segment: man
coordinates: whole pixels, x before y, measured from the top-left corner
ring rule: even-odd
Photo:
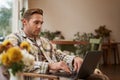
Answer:
[[[20,42],[25,41],[29,42],[30,43],[32,48],[31,49],[30,53],[35,56],[36,61],[39,61],[41,65],[40,66],[42,70],[40,70],[40,73],[45,73],[49,70],[47,69],[55,71],[62,70],[67,71],[65,72],[71,73],[72,65],[71,67],[67,67],[70,66],[73,62],[74,71],[78,71],[81,65],[82,61],[82,59],[78,57],[66,55],[54,48],[52,44],[46,39],[42,37],[39,36],[42,26],[43,22],[43,11],[40,9],[31,9],[27,10],[23,16],[22,23],[23,23],[23,27],[21,31],[20,29],[20,32],[11,34],[5,38],[11,41],[11,42],[14,46],[19,45]],[[44,53],[43,54],[43,49],[46,52]]]
[[[74,56],[66,55],[61,51],[56,49],[53,45],[53,44],[48,41],[48,40],[44,38],[39,36],[42,26],[43,22],[44,22],[43,19],[43,11],[40,9],[29,9],[24,13],[22,21],[23,25],[23,27],[19,32],[10,34],[10,35],[5,38],[11,41],[11,42],[14,46],[18,46],[22,41],[26,41],[30,43],[31,46],[30,53],[31,54],[34,56],[35,56],[36,63],[35,63],[33,68],[28,71],[35,71],[37,73],[47,73],[51,71],[57,71],[62,70],[66,72],[71,73],[72,70],[77,71],[78,71],[83,61],[82,58]],[[37,69],[39,70],[36,70]]]

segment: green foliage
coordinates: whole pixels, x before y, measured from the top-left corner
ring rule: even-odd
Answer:
[[[23,7],[21,11],[20,9],[20,14],[22,18],[25,12],[25,8]]]
[[[61,33],[60,31],[51,32],[47,30],[46,31],[42,31],[40,35],[50,40],[52,40],[56,38],[57,37],[60,39],[64,39],[64,37]]]
[[[24,69],[25,65],[24,65],[23,61],[18,62],[20,63],[16,62],[10,66],[9,67],[12,71],[13,75],[15,75],[15,73],[19,72],[20,70],[20,72]]]
[[[106,28],[106,25],[104,25],[100,26],[97,30],[96,28],[95,31],[97,35],[95,36],[105,38],[106,37],[110,37],[110,34],[112,31]]]
[[[11,6],[11,8],[7,8],[3,6],[3,7],[0,8],[0,31],[1,29],[0,34],[3,35],[3,32],[7,32],[9,34],[11,31],[11,25],[10,25],[12,22],[11,23],[12,19],[11,21],[12,14],[12,3],[8,2],[8,5]]]
[[[48,31],[43,31],[45,32],[41,32],[41,36],[42,36],[49,39],[49,40],[53,40],[55,36],[56,35],[52,32]]]
[[[95,36],[91,33],[84,33],[80,34],[78,31],[75,35],[74,33],[74,37],[73,41],[82,41],[89,42],[90,38],[93,38]],[[80,44],[76,44],[74,45],[76,49],[76,54],[78,55],[82,54],[84,56],[87,50],[88,52],[90,49],[90,44],[82,44],[78,45]]]

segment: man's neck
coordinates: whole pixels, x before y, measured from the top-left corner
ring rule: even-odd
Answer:
[[[26,35],[26,37],[28,37],[32,39],[36,40],[37,37],[38,39],[38,36],[28,34],[27,32],[23,30]]]

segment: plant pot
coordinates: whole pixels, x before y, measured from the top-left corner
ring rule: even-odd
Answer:
[[[103,39],[103,43],[109,43],[110,39],[110,37],[104,37]]]

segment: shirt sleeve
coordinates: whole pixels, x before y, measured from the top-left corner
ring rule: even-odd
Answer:
[[[72,71],[73,68],[73,59],[77,56],[73,55],[68,55],[60,50],[61,49],[57,49],[55,45],[53,43],[53,53],[56,53],[53,55],[55,55],[58,61],[62,61],[66,62],[66,63]]]
[[[38,61],[40,62],[35,62],[33,69],[32,73],[33,72],[36,73],[47,73],[48,71],[48,63],[46,62],[42,62]]]
[[[63,61],[66,62],[67,65],[69,66],[70,69],[72,70],[73,69],[73,66],[72,63],[73,63],[73,59],[76,57],[74,55],[68,55],[60,50],[56,48],[56,45],[51,42],[49,40],[47,40],[48,39],[42,38],[42,42],[43,42],[43,44],[46,44],[49,45],[49,47],[47,49],[51,49],[51,52],[50,53],[52,54],[50,56],[52,55],[52,57],[51,57],[53,61],[56,62],[56,61],[59,62],[59,61]],[[43,47],[45,48],[44,46]],[[50,45],[52,45],[50,46]]]
[[[6,38],[5,36],[5,40],[9,40],[14,46],[18,46],[18,37],[13,34],[8,35]]]

